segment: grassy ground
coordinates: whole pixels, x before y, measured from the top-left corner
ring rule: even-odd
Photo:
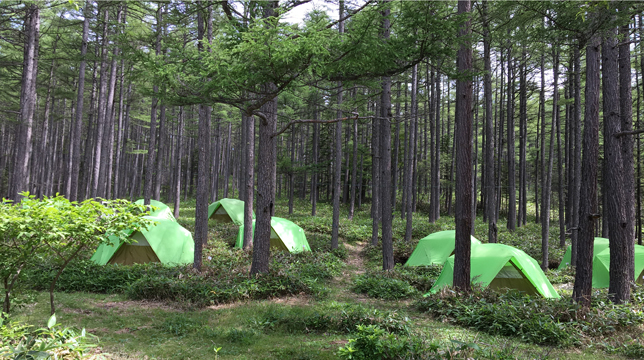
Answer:
[[[56,293],[58,323],[85,329],[100,338],[100,350],[108,358],[117,359],[337,359],[337,349],[346,344],[351,335],[337,331],[319,332],[292,328],[288,325],[274,326],[266,320],[278,315],[284,318],[310,317],[316,314],[358,305],[366,308],[394,312],[404,318],[412,332],[430,341],[437,342],[446,350],[444,357],[458,356],[455,341],[477,344],[483,351],[478,355],[485,358],[568,359],[595,359],[614,358],[592,345],[581,348],[564,349],[539,346],[523,343],[513,338],[495,336],[437,321],[426,314],[418,312],[412,307],[413,299],[387,301],[370,298],[352,291],[354,279],[366,269],[374,270],[379,266],[377,259],[366,259],[364,250],[371,237],[371,223],[367,206],[362,211],[358,211],[353,221],[346,220],[346,213],[342,215],[340,231],[346,252],[341,273],[326,283],[327,292],[318,298],[304,295],[297,295],[258,301],[244,301],[197,309],[183,304],[128,300],[123,294]],[[310,217],[310,206],[305,202],[296,202],[296,213],[289,216],[286,201],[281,201],[276,209],[276,216],[289,218],[304,228],[316,251],[326,251],[323,244],[330,243],[331,207],[326,204],[319,204],[318,217]],[[534,257],[540,259],[540,228],[532,223],[512,233],[507,232],[502,223],[499,227],[499,241],[520,247]],[[39,292],[35,302],[17,310],[12,319],[40,326],[44,325],[49,315],[48,294]],[[432,232],[452,228],[453,218],[443,217],[435,224],[429,224],[424,214],[415,215],[414,241]],[[217,243],[231,244],[236,234],[236,227],[211,224],[209,244],[204,254]],[[179,221],[193,231],[194,204],[182,204]],[[404,223],[397,213],[394,224],[394,238],[400,240],[404,234]],[[477,225],[478,238],[486,242],[486,228],[479,217]],[[560,259],[564,251],[555,247],[551,258]],[[400,245],[399,257],[404,258],[406,246]],[[554,228],[550,242],[558,243]],[[551,275],[562,277],[558,272]]]

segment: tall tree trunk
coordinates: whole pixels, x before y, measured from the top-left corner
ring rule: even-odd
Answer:
[[[379,122],[381,125],[381,184],[381,195],[382,236],[383,270],[389,270],[394,268],[392,229],[392,223],[393,219],[391,197],[391,120],[392,116],[391,111],[391,77],[382,77],[381,118]],[[390,39],[390,10],[387,6],[381,13],[383,17],[382,30],[381,35],[385,43]]]
[[[515,167],[516,163],[515,156],[515,132],[514,109],[514,87],[516,74],[513,70],[514,66],[511,55],[511,48],[508,48],[508,90],[507,99],[508,139],[507,143],[508,185],[508,191],[509,195],[508,202],[508,215],[507,226],[508,230],[512,232],[516,229],[516,180]]]
[[[437,71],[435,81],[433,94],[435,101],[435,106],[434,127],[433,136],[435,140],[432,153],[431,180],[431,187],[430,208],[429,223],[435,223],[440,217],[440,145],[441,141],[440,112],[440,99],[441,95],[440,82],[440,75]]]
[[[105,195],[100,192],[100,178],[102,166],[101,162],[103,158],[104,141],[106,124],[107,94],[108,77],[107,73],[108,63],[108,51],[109,41],[108,36],[109,8],[107,4],[103,4],[103,30],[101,50],[101,62],[99,90],[96,127],[95,140],[95,146],[93,164],[92,182],[90,192],[92,197],[102,197]]]
[[[558,127],[558,118],[559,114],[558,107],[558,87],[559,65],[559,60],[558,51],[553,52],[553,88],[557,90],[553,94],[553,107],[550,140],[548,163],[548,168],[544,170],[546,174],[542,189],[542,261],[541,266],[542,270],[547,271],[549,264],[549,243],[550,221],[550,212],[551,192],[552,174],[554,158],[555,138],[556,127]],[[545,129],[545,121],[544,123],[544,131]]]
[[[522,57],[519,69],[520,73],[520,127],[520,171],[520,183],[519,218],[518,225],[521,226],[526,225],[527,219],[527,162],[526,157],[527,135],[527,63],[527,55],[526,46],[523,44],[522,51]]]
[[[195,245],[193,266],[197,271],[201,271],[203,246],[207,244],[208,236],[208,191],[210,163],[207,158],[210,152],[210,117],[208,105],[199,104],[199,110],[198,135],[197,143],[198,141],[197,189],[195,211],[195,234],[194,239]],[[198,11],[198,51],[203,52],[203,41],[205,33],[204,22],[208,20],[210,16],[209,12],[205,14],[203,11]],[[159,6],[158,17],[159,30],[161,27],[160,15],[161,9]],[[148,166],[153,166],[154,162],[148,161]],[[161,42],[158,34],[157,43]]]
[[[22,83],[20,101],[20,112],[18,116],[18,120],[16,148],[11,184],[10,198],[18,202],[22,197],[18,193],[28,190],[29,184],[29,170],[32,146],[32,128],[37,98],[36,85],[38,66],[38,53],[40,22],[40,16],[38,3],[33,3],[27,6],[24,22],[24,30],[25,38],[23,58]]]
[[[337,249],[338,245],[339,220],[340,204],[341,178],[342,148],[342,121],[336,122],[335,135],[335,147],[334,152],[335,158],[333,162],[334,166],[333,204],[332,228],[331,249]],[[338,119],[342,118],[343,88],[342,82],[338,82],[338,88],[337,103],[338,109],[336,115]],[[339,18],[342,19],[344,15],[344,0],[339,0]],[[344,21],[340,21],[338,24],[338,30],[340,34],[344,34]]]
[[[153,196],[155,174],[154,174],[156,158],[156,141],[157,135],[156,131],[157,123],[157,112],[158,98],[153,96],[152,101],[150,123],[150,133],[149,137],[145,179],[144,190],[144,202],[147,206]],[[162,23],[162,18],[163,6],[159,3],[156,16],[156,48],[155,52],[158,57],[161,51]],[[154,84],[153,89],[155,95],[159,91],[158,86]],[[203,23],[201,23],[201,35],[200,40],[203,40]],[[201,259],[197,267],[196,261],[195,264],[195,268],[200,269],[201,263]],[[199,21],[203,22],[203,18]],[[195,259],[197,255],[195,251]],[[201,123],[201,118],[199,122]]]
[[[253,116],[242,115],[247,116],[246,121],[246,132],[245,130],[246,139],[244,139],[246,152],[245,155],[246,171],[244,176],[245,180],[244,186],[247,188],[244,191],[245,196],[244,213],[244,230],[243,249],[250,249],[252,246],[252,222],[253,218],[254,190],[254,162],[255,120]]]
[[[178,120],[176,145],[177,149],[175,156],[175,161],[176,165],[175,172],[176,182],[175,180],[174,197],[174,217],[179,219],[180,211],[180,202],[181,180],[181,167],[182,153],[183,119],[184,115],[183,110],[183,106],[180,106],[179,109]]]
[[[352,165],[351,186],[350,203],[349,216],[349,220],[353,220],[355,205],[356,196],[357,176],[358,150],[358,120],[354,118],[353,125],[353,148]]]
[[[579,230],[575,280],[573,292],[573,299],[585,306],[590,306],[592,287],[593,248],[595,232],[595,221],[598,216],[597,191],[597,184],[599,149],[599,110],[600,88],[600,67],[599,38],[596,34],[589,42],[586,49],[586,77],[584,127],[583,140],[583,162],[581,162],[581,174],[584,179],[580,187]]]
[[[633,233],[628,230],[632,224],[632,218],[627,218],[624,183],[625,179],[625,170],[622,155],[622,141],[614,135],[621,131],[618,73],[618,54],[616,34],[613,29],[602,41],[602,91],[604,122],[605,166],[606,187],[604,195],[608,218],[604,220],[608,223],[610,238],[610,265],[609,296],[613,302],[618,303],[628,301],[630,294],[630,276],[629,255],[633,254],[629,246],[633,241],[628,237]]]
[[[311,204],[312,208],[311,213],[312,216],[316,216],[318,193],[318,185],[319,173],[318,169],[319,137],[319,124],[314,122],[313,127],[313,142],[312,147],[313,167],[311,179]],[[318,120],[319,113],[318,108],[316,102],[314,113],[314,119]]]
[[[405,177],[406,183],[403,185],[408,189],[412,189],[412,179],[414,172],[414,161],[415,153],[410,149],[413,149],[413,145],[416,141],[414,132],[410,131],[408,146],[406,153],[407,158],[405,163],[408,164],[405,169]],[[414,65],[412,69],[411,109],[411,114],[409,124],[410,122],[409,128],[413,129],[417,120],[417,96],[418,74],[418,65]],[[405,241],[410,243],[412,236],[412,221],[413,209],[412,197],[408,196],[406,200],[406,222]]]
[[[396,207],[398,179],[399,154],[400,146],[400,111],[401,89],[401,84],[399,81],[397,84],[396,100],[395,109],[395,119],[394,142],[394,147],[392,155],[392,195],[391,193],[392,201],[391,199],[392,208],[395,210]]]
[[[263,105],[259,129],[258,175],[256,224],[253,243],[253,257],[250,272],[252,274],[269,272],[270,239],[271,227],[271,217],[274,211],[275,195],[276,155],[276,138],[272,136],[276,130],[277,122],[277,98],[275,97]],[[275,10],[278,5],[277,1],[263,2],[263,18],[270,18],[275,16]],[[263,86],[263,92],[269,94],[276,94],[276,84],[268,83]]]
[[[470,272],[471,235],[473,223],[471,207],[472,203],[472,169],[471,165],[472,147],[472,82],[468,74],[472,68],[472,50],[469,41],[464,41],[458,51],[457,60],[457,69],[463,78],[459,78],[456,83],[456,132],[458,139],[456,143],[456,201],[455,226],[456,230],[455,243],[454,275],[453,282],[454,287],[467,292],[471,291]],[[471,8],[470,0],[459,0],[458,5],[458,14],[470,14]],[[459,34],[463,39],[468,38],[471,32],[469,19],[462,25]]]
[[[571,265],[575,267],[577,263],[578,243],[580,232],[580,197],[582,172],[581,153],[582,145],[581,122],[581,78],[580,74],[581,70],[581,56],[579,46],[575,46],[574,53],[574,98],[573,121],[573,129],[575,141],[574,158],[574,182],[572,196],[573,196],[572,217],[571,252]],[[595,177],[590,180],[596,182]]]
[[[634,269],[634,246],[635,204],[633,150],[633,139],[631,135],[621,136],[621,155],[624,169],[622,190],[624,191],[624,201],[623,206],[627,223],[625,238],[626,244],[624,245],[627,251],[626,258],[626,265],[628,269],[628,282],[633,281],[636,275]],[[621,131],[632,131],[632,97],[631,82],[632,78],[631,69],[631,62],[629,24],[626,23],[619,28],[621,40],[619,47],[619,88],[620,104],[619,111],[620,115]],[[620,12],[627,12],[630,4],[622,2],[619,9]]]

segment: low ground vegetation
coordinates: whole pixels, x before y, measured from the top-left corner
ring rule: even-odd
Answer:
[[[89,261],[89,250],[70,263],[57,281],[58,319],[69,327],[70,339],[77,339],[86,330],[78,357],[100,355],[109,359],[200,359],[204,358],[267,359],[515,359],[641,357],[644,349],[640,340],[642,336],[644,289],[635,289],[631,304],[616,306],[605,300],[605,294],[598,293],[591,309],[580,309],[570,299],[568,289],[574,278],[574,269],[552,270],[546,274],[564,296],[561,300],[550,300],[480,289],[467,297],[448,290],[423,298],[440,274],[441,266],[409,268],[403,266],[419,239],[434,231],[450,229],[454,219],[444,216],[434,224],[428,224],[423,213],[415,214],[414,239],[409,243],[403,242],[404,224],[397,213],[394,228],[396,268],[387,272],[380,271],[382,260],[379,245],[371,246],[371,223],[367,207],[357,212],[353,221],[346,220],[346,214],[341,215],[340,237],[349,245],[330,250],[331,206],[319,204],[318,216],[312,218],[307,202],[296,203],[296,212],[289,217],[286,202],[279,202],[275,215],[289,218],[305,229],[312,253],[294,254],[272,253],[270,273],[259,276],[248,276],[252,254],[233,248],[238,227],[232,225],[211,223],[208,243],[204,250],[204,272],[196,273],[189,266],[171,267],[155,264],[128,266],[111,265],[97,266]],[[55,265],[41,259],[34,267],[24,273],[15,308],[2,325],[3,334],[18,334],[3,342],[0,359],[13,359],[8,349],[32,338],[47,317],[46,290],[56,272]],[[539,231],[530,224],[510,234],[500,225],[499,241],[519,247],[535,258],[541,258]],[[195,207],[188,204],[181,208],[179,220],[190,231]],[[557,260],[563,256],[563,250],[555,247],[550,256]],[[485,224],[477,223],[477,233],[485,234]],[[558,234],[552,233],[551,240],[556,243]]]

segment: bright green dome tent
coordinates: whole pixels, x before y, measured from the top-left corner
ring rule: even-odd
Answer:
[[[244,210],[245,202],[240,200],[234,199],[224,198],[209,205],[208,210],[209,218],[221,223],[232,222],[238,225],[243,225],[244,221]],[[253,219],[255,218],[254,211],[253,213]]]
[[[433,233],[421,239],[405,264],[405,266],[416,266],[443,265],[450,255],[453,255],[455,247],[455,229]],[[471,243],[473,247],[481,244],[482,243],[471,235]]]
[[[608,288],[610,279],[610,256],[609,239],[596,237],[594,241],[593,252],[592,286],[594,288]],[[634,281],[640,284],[644,283],[644,246],[634,245],[634,272],[635,276]],[[571,247],[569,246],[559,267],[561,269],[570,264],[570,257]]]
[[[609,239],[599,237],[595,237],[593,247],[593,254],[598,254],[603,251],[609,247]],[[562,269],[570,265],[571,261],[571,246],[568,247],[558,268],[558,269]]]
[[[303,229],[289,220],[277,217],[271,217],[271,226],[270,247],[275,250],[288,251],[292,253],[298,253],[304,251],[311,251]],[[239,230],[235,246],[237,248],[243,248],[243,240],[244,226],[242,225]],[[253,235],[255,228],[255,220],[253,220]]]
[[[506,288],[518,290],[532,295],[539,294],[546,298],[560,298],[535,260],[519,249],[503,244],[482,244],[472,248],[471,261],[471,281],[496,289]],[[435,293],[445,286],[452,285],[453,280],[454,256],[450,256],[446,262],[439,277],[429,293]]]
[[[116,236],[109,236],[110,244],[101,244],[90,259],[100,265],[104,265],[108,263],[128,265],[136,263],[159,262],[167,264],[188,264],[194,262],[194,243],[191,233],[176,222],[171,210],[164,204],[157,201],[151,201],[151,205],[159,208],[144,218],[154,221],[157,225],[151,225],[147,230],[135,231],[130,230],[126,231],[126,235],[135,241],[129,244],[122,241]],[[143,200],[138,200],[136,204],[143,204]]]

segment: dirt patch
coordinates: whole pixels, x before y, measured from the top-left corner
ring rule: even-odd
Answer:
[[[137,308],[145,310],[155,309],[159,309],[167,311],[176,311],[178,310],[162,302],[144,301],[134,301],[126,300],[128,301],[110,302],[101,302],[94,304],[98,307],[108,310],[124,311],[129,310],[133,308]]]
[[[360,274],[364,273],[364,261],[361,255],[363,250],[366,245],[364,242],[359,242],[354,244],[345,243],[344,245],[347,250],[348,254],[346,262],[352,273],[356,274]]]
[[[310,298],[304,295],[297,295],[299,296],[294,296],[281,298],[277,298],[270,301],[277,304],[279,304],[293,306],[306,306],[310,304]]]
[[[129,333],[131,332],[129,328],[122,328],[124,329],[117,330],[113,333],[120,334],[124,334]]]
[[[88,315],[93,313],[93,311],[86,309],[82,309],[66,308],[62,308],[61,311],[65,313],[69,313],[78,314]]]

